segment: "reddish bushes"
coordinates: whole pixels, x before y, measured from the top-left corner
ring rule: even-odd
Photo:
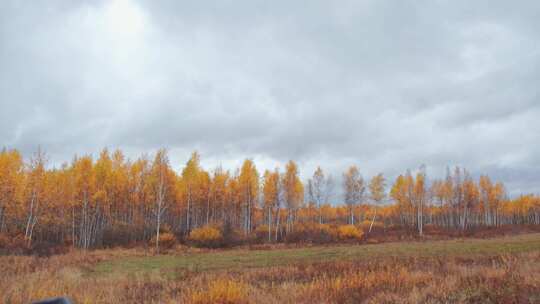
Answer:
[[[69,251],[69,247],[59,245],[55,243],[44,241],[40,241],[38,242],[34,242],[29,250],[34,254],[39,256],[42,257],[47,257],[60,254],[64,254],[68,252]]]
[[[28,245],[27,239],[25,240],[23,235],[10,236],[6,234],[0,234],[0,254],[27,254],[31,249]]]
[[[159,239],[159,245],[160,249],[162,249],[166,250],[174,248],[176,246],[177,242],[175,235],[169,232],[165,232],[160,234]],[[150,241],[150,246],[155,246],[156,242],[156,236],[154,236]]]
[[[84,275],[100,261],[117,260],[136,256],[143,257],[146,253],[133,250],[114,249],[82,253],[75,251],[67,255],[47,258],[12,256],[0,258],[0,273],[6,275],[0,277],[0,303],[26,303],[60,294],[67,294],[77,303],[149,303],[157,301],[167,303],[424,303],[537,303],[540,290],[540,253],[536,251],[518,254],[457,256],[453,254],[441,256],[405,256],[395,257],[391,254],[368,258],[358,257],[354,260],[310,262],[303,259],[286,265],[258,267],[237,267],[233,264],[221,264],[229,268],[212,271],[190,271],[183,269],[148,273],[146,267],[139,268],[136,276],[133,271],[118,271],[112,276],[100,272]],[[260,253],[255,253],[251,257],[260,258]]]
[[[317,243],[319,244],[332,242],[336,240],[336,236],[337,234],[336,229],[329,225],[325,224],[306,223],[304,224],[298,224],[294,226],[294,230],[286,234],[285,242],[290,243],[301,243],[305,242],[310,243]]]
[[[102,243],[103,247],[108,248],[118,246],[122,246],[126,247],[132,245],[134,242],[134,235],[143,235],[143,227],[134,227],[129,225],[125,223],[117,223],[115,226],[107,227],[104,231]]]
[[[268,226],[269,225],[259,225],[254,231],[256,241],[260,243],[260,242],[264,242],[269,240],[269,236],[271,240],[273,240],[275,235],[273,232],[275,231],[268,231],[270,230]]]

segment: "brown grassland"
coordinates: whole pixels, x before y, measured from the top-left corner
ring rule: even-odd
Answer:
[[[0,299],[1,303],[29,303],[35,300],[61,295],[69,296],[75,303],[540,303],[540,233],[523,234],[485,239],[475,238],[387,243],[379,244],[286,247],[274,246],[247,247],[224,250],[207,250],[178,247],[160,255],[155,255],[142,249],[115,249],[91,251],[72,251],[66,254],[48,257],[14,256],[0,256]]]

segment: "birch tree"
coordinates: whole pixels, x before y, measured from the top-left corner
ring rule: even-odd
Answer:
[[[200,164],[200,158],[199,154],[195,150],[191,156],[182,172],[182,179],[184,190],[186,205],[186,234],[188,234],[191,230],[192,211],[194,203],[197,193],[196,194],[197,185],[199,177],[201,171]]]
[[[358,168],[355,166],[350,166],[343,176],[344,200],[349,212],[349,217],[350,219],[349,224],[354,225],[354,210],[355,206],[361,202],[364,196],[365,188],[364,180],[360,174]]]
[[[243,226],[245,234],[249,234],[251,232],[253,224],[252,222],[255,202],[256,202],[258,197],[259,181],[259,176],[256,168],[252,160],[246,159],[243,163],[240,173],[239,178],[240,193],[243,204],[244,204],[243,209]]]
[[[377,174],[379,175],[374,176],[371,180],[369,184],[369,188],[372,200],[375,206],[375,211],[368,232],[371,232],[373,224],[375,220],[377,214],[377,210],[380,205],[386,196],[385,189],[386,186],[384,177],[382,173]]]
[[[303,186],[299,178],[298,166],[292,160],[287,163],[284,174],[283,179],[283,191],[284,199],[286,206],[287,210],[287,214],[286,231],[288,232],[292,231],[294,226],[295,216],[297,210],[301,205],[303,201],[304,194],[303,190]]]
[[[0,233],[8,229],[8,225],[7,221],[15,217],[19,205],[24,199],[24,193],[25,165],[21,154],[16,150],[9,150],[3,149],[0,152]]]
[[[267,214],[268,234],[268,241],[271,241],[273,217],[275,217],[277,221],[279,217],[280,197],[280,176],[279,171],[276,167],[275,171],[266,170],[263,177],[263,206]],[[276,224],[276,240],[277,238],[277,233],[279,224],[279,220]],[[274,212],[276,215],[274,216]]]
[[[314,203],[317,210],[318,223],[321,224],[323,223],[322,214],[322,205],[329,202],[331,196],[333,191],[333,180],[331,176],[326,177],[323,171],[319,166],[315,171],[312,178],[308,182],[308,192],[309,200]]]
[[[155,245],[156,253],[159,253],[159,247],[160,231],[163,215],[169,206],[167,200],[168,186],[170,180],[169,163],[166,149],[160,149],[156,154],[152,167],[150,176],[153,193],[152,193],[155,204],[155,209],[154,213],[156,220],[156,236]]]
[[[426,181],[426,174],[425,169],[426,168],[422,167],[416,176],[416,180],[414,186],[414,200],[417,212],[417,222],[418,232],[420,236],[423,236],[423,227],[424,215],[423,213],[427,198]]]
[[[44,187],[45,186],[46,168],[45,169],[46,157],[40,147],[38,150],[30,160],[28,171],[27,194],[28,207],[25,234],[25,238],[29,245],[32,241],[32,237],[34,229],[38,221],[41,210],[41,204],[43,203],[45,195],[46,195]]]

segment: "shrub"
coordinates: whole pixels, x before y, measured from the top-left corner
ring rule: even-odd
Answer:
[[[223,239],[222,246],[235,246],[240,245],[246,241],[245,237],[242,236],[242,232],[237,229],[235,229],[231,223],[227,221],[225,222],[224,222],[221,228],[222,235]]]
[[[337,234],[334,228],[326,224],[310,223],[302,224],[295,225],[294,230],[286,235],[285,241],[289,243],[307,242],[316,243],[328,243],[334,241]]]
[[[189,234],[189,239],[195,246],[199,247],[203,247],[214,248],[219,247],[223,245],[223,236],[220,230],[216,228],[209,226],[205,226],[203,227],[197,228],[191,231],[190,236]]]
[[[337,229],[327,224],[320,224],[319,226],[318,224],[319,230],[319,232],[317,240],[321,243],[328,242],[330,242],[336,239],[337,233]]]
[[[169,232],[164,232],[166,233],[160,233],[159,240],[159,248],[161,249],[165,249],[165,250],[174,248],[176,246],[177,242],[175,235]],[[156,240],[156,236],[154,236],[150,241],[150,246],[155,246]]]
[[[7,248],[10,242],[10,241],[9,237],[5,234],[4,233],[0,233],[0,248]]]
[[[28,243],[22,234],[17,234],[19,235],[12,236],[5,234],[0,234],[0,253],[21,254],[27,254],[29,250]]]
[[[269,228],[268,225],[260,225],[259,227],[258,225],[254,231],[255,237],[257,242],[263,242],[268,241],[269,232]],[[271,232],[271,236],[272,240],[274,238],[274,234],[272,233]]]
[[[362,230],[358,229],[356,226],[352,225],[344,225],[339,227],[338,228],[338,238],[342,240],[359,240],[362,238],[363,234]]]
[[[121,246],[128,246],[132,240],[132,234],[143,234],[142,226],[136,226],[134,227],[125,223],[117,223],[113,226],[107,227],[104,231],[102,243],[103,247],[112,247],[120,245]]]
[[[51,242],[43,241],[40,241],[32,243],[31,249],[30,249],[32,254],[42,257],[49,257],[53,255],[64,254],[68,252],[69,247],[56,244]]]

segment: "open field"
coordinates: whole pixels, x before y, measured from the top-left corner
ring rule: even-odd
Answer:
[[[92,271],[99,275],[114,273],[170,272],[176,270],[185,270],[196,271],[241,269],[280,266],[293,264],[341,261],[360,261],[376,259],[401,258],[421,258],[443,256],[475,258],[490,255],[508,254],[535,251],[540,251],[540,234],[524,234],[518,236],[490,239],[468,239],[426,242],[403,242],[369,245],[345,245],[306,247],[286,249],[260,250],[222,250],[199,253],[186,253],[143,257],[139,256],[115,259],[99,263]]]
[[[235,249],[198,252],[184,248],[158,256],[147,256],[142,250],[126,249],[96,251],[87,253],[77,252],[46,258],[11,256],[0,257],[0,301],[4,303],[25,303],[41,298],[66,294],[78,303],[255,303],[419,303],[540,303],[540,234],[535,233],[488,239],[471,239],[362,245],[344,245],[328,247],[281,248],[266,250]]]

